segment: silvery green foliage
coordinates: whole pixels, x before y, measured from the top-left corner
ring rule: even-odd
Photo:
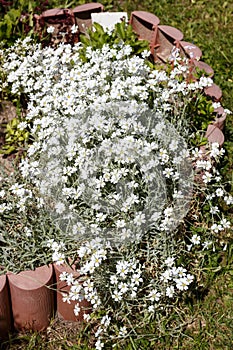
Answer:
[[[193,174],[191,161],[188,157],[187,144],[165,117],[161,121],[161,115],[157,116],[155,111],[139,105],[135,106],[129,102],[105,103],[97,109],[91,107],[81,114],[71,118],[55,129],[51,137],[46,138],[46,146],[42,150],[37,164],[38,180],[38,185],[58,226],[65,232],[77,236],[77,240],[100,237],[114,244],[120,245],[139,240],[152,230],[171,231],[176,227],[187,212],[192,193]],[[163,214],[169,208],[169,215],[165,218]]]
[[[7,52],[4,68],[9,86],[14,94],[26,94],[28,99],[28,110],[26,121],[30,125],[34,141],[20,167],[23,177],[30,180],[38,188],[55,223],[63,232],[64,240],[49,239],[47,244],[53,253],[53,260],[62,264],[70,253],[78,258],[82,284],[71,274],[64,273],[60,277],[71,287],[69,295],[64,295],[64,301],[78,301],[74,311],[77,316],[81,310],[79,303],[84,298],[90,301],[96,317],[101,313],[99,327],[96,333],[96,349],[102,349],[105,338],[113,344],[120,339],[136,336],[133,323],[136,312],[137,328],[157,317],[158,321],[169,314],[170,306],[187,290],[194,279],[194,275],[184,263],[189,251],[215,249],[214,233],[225,230],[230,225],[227,220],[217,215],[219,206],[209,204],[214,217],[201,238],[199,234],[188,235],[178,227],[187,213],[192,194],[198,195],[198,190],[193,184],[193,166],[196,173],[200,172],[204,184],[211,187],[205,201],[211,202],[223,197],[228,205],[233,201],[216,182],[219,176],[213,165],[223,153],[215,143],[209,148],[209,159],[197,149],[189,150],[185,142],[188,132],[183,114],[192,93],[201,93],[203,88],[212,84],[212,80],[204,77],[193,83],[187,83],[188,66],[178,60],[170,74],[163,70],[151,70],[143,57],[131,56],[132,47],[123,45],[111,48],[106,45],[100,50],[86,49],[87,62],[83,62],[79,56],[80,45],[60,45],[56,49],[44,48],[33,44],[27,39]],[[2,192],[1,211],[10,211],[9,206],[3,201],[6,195]],[[66,251],[68,237],[74,241],[71,252]],[[87,321],[92,317],[86,312],[84,316]],[[176,126],[170,122],[174,113]],[[152,100],[153,108],[148,108]]]

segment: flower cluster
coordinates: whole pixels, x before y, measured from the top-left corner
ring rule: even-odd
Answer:
[[[135,335],[135,314],[138,329],[149,320],[161,320],[176,302],[190,287],[195,280],[195,270],[188,265],[188,259],[197,252],[208,250],[223,241],[217,235],[229,228],[231,223],[221,214],[219,200],[230,206],[233,201],[220,184],[220,176],[215,165],[224,152],[218,144],[206,145],[205,151],[191,147],[189,141],[188,117],[184,112],[194,96],[202,93],[204,88],[212,84],[212,80],[203,76],[195,81],[189,82],[189,68],[185,60],[176,59],[172,69],[152,69],[147,61],[148,51],[139,56],[132,55],[131,45],[105,45],[100,49],[86,48],[86,61],[81,58],[81,44],[42,48],[39,44],[33,44],[28,38],[7,50],[3,67],[7,77],[6,83],[13,94],[27,96],[27,115],[18,127],[30,129],[33,141],[19,167],[24,181],[33,184],[39,194],[36,199],[38,208],[46,208],[59,235],[48,236],[45,245],[51,252],[53,261],[61,264],[73,255],[80,277],[73,273],[63,273],[59,278],[70,286],[70,293],[63,295],[64,302],[76,301],[74,312],[76,316],[83,310],[86,322],[100,321],[95,336],[97,349],[101,349],[106,341],[115,342]],[[23,213],[29,204],[33,193],[22,183],[15,183],[8,189],[17,199],[16,207]],[[198,197],[208,213],[208,221],[203,229],[198,226],[198,217],[193,201]],[[12,205],[7,199],[4,188],[0,193],[0,215],[12,210]],[[91,316],[88,309],[82,310],[83,299],[89,302],[93,311]],[[33,233],[33,228],[25,224],[24,231],[29,239]],[[191,219],[193,223],[192,230],[189,224]]]
[[[22,178],[17,169],[10,173],[3,172],[0,181],[0,243],[1,266],[4,266],[4,271],[18,272],[26,269],[38,267],[43,263],[50,263],[52,258],[51,249],[45,245],[47,240],[53,237],[57,240],[61,237],[60,233],[51,224],[51,220],[44,208],[44,203],[43,199],[39,194],[37,189],[29,182]]]

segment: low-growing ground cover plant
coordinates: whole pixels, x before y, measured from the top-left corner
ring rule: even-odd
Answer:
[[[177,59],[173,69],[167,71],[161,67],[152,69],[147,62],[148,52],[143,52],[141,56],[132,55],[131,47],[122,43],[112,47],[105,45],[95,51],[91,46],[86,48],[86,60],[81,59],[82,45],[60,45],[56,48],[43,48],[27,39],[7,51],[7,63],[3,65],[7,78],[6,83],[14,95],[25,94],[28,99],[28,114],[19,129],[29,128],[34,140],[20,166],[22,184],[10,182],[9,191],[16,200],[16,206],[12,205],[4,190],[1,194],[1,207],[5,222],[15,206],[19,214],[26,211],[32,195],[25,183],[36,185],[40,194],[37,205],[44,206],[52,217],[56,230],[41,243],[51,249],[54,262],[63,263],[69,256],[77,260],[77,267],[81,272],[83,282],[82,286],[72,275],[63,274],[61,278],[71,285],[71,292],[63,299],[78,301],[74,311],[78,315],[80,301],[84,296],[91,302],[94,312],[92,316],[86,316],[86,321],[95,324],[95,349],[101,349],[105,342],[110,345],[118,343],[125,344],[133,338],[148,336],[150,340],[163,334],[165,330],[177,332],[178,325],[168,319],[171,310],[178,307],[183,294],[192,289],[200,280],[205,262],[215,250],[225,250],[229,241],[225,234],[231,223],[223,215],[221,208],[232,204],[232,197],[226,193],[215,165],[224,152],[218,144],[206,145],[205,151],[200,151],[198,143],[193,147],[196,131],[191,122],[193,116],[185,113],[195,97],[203,94],[203,88],[213,83],[208,77],[201,77],[195,82],[189,82],[187,62]],[[152,335],[140,334],[140,329],[156,319],[159,331]],[[26,219],[23,229],[27,231],[28,219],[32,217],[25,214]],[[32,223],[29,230],[34,230]]]

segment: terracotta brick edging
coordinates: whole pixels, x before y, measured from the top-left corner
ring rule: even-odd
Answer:
[[[0,339],[3,338],[3,339],[7,337],[8,333],[11,331],[12,327],[11,317],[11,313],[10,296],[8,284],[7,277],[6,275],[1,275],[0,278]]]
[[[164,63],[170,58],[172,50],[175,47],[179,49],[181,55],[187,57],[190,63],[190,69],[194,70],[197,68],[205,72],[211,79],[214,75],[214,70],[207,64],[200,60],[202,53],[199,47],[189,42],[183,41],[183,33],[177,29],[170,26],[160,25],[160,21],[158,17],[150,13],[142,11],[133,11],[130,18],[130,23],[140,39],[148,40],[150,44],[150,50],[155,62]],[[224,142],[224,135],[222,131],[226,117],[224,110],[221,106],[220,108],[215,108],[216,118],[212,125],[209,125],[206,134],[209,143],[218,142],[221,147]],[[220,102],[222,95],[222,91],[216,84],[212,84],[212,86],[205,88],[204,91],[205,95],[211,98],[215,102]]]
[[[8,280],[13,320],[13,325],[16,330],[29,329],[34,331],[38,331],[47,328],[54,311],[54,298],[53,291],[48,287],[51,287],[53,283],[54,274],[52,265],[46,266],[46,265],[33,270],[26,270],[16,274],[11,273],[7,275]]]
[[[64,282],[60,281],[59,276],[63,272],[73,273],[74,277],[79,277],[79,273],[66,265],[61,265],[51,264],[48,266],[45,265],[34,270],[26,270],[17,274],[9,273],[0,276],[0,339],[5,339],[10,331],[17,330],[15,331],[27,330],[40,331],[46,329],[49,325],[51,318],[56,315],[61,319],[75,322],[83,320],[83,314],[90,311],[90,304],[85,299],[79,302],[81,309],[79,316],[75,316],[74,311],[74,307],[77,302],[67,303],[63,302],[63,293],[69,292],[70,287]]]
[[[24,271],[18,274],[8,274],[0,276],[0,339],[6,338],[9,332],[14,329],[19,330],[24,329],[41,330],[46,328],[49,324],[51,317],[57,312],[59,316],[67,320],[76,321],[82,320],[82,315],[76,318],[73,312],[74,303],[69,304],[62,301],[61,291],[67,292],[69,288],[59,280],[60,273],[64,271],[71,272],[73,271],[69,268],[51,265],[39,267],[34,271]],[[155,62],[165,63],[171,54],[171,51],[174,46],[180,50],[181,55],[186,56],[190,61],[191,65],[205,71],[211,78],[214,74],[213,69],[204,62],[200,61],[202,54],[201,50],[194,44],[183,41],[183,33],[174,27],[160,25],[160,21],[158,17],[151,13],[143,11],[134,11],[131,14],[129,23],[132,25],[133,29],[138,35],[139,40],[142,39],[149,41],[151,53]],[[79,33],[85,33],[86,29],[91,26],[91,13],[96,12],[103,12],[104,8],[102,4],[98,3],[89,3],[87,4],[78,6],[73,9],[53,9],[46,11],[40,15],[35,15],[35,29],[40,32],[42,26],[46,26],[53,25],[57,26],[57,30],[61,30],[60,21],[62,24],[62,29],[70,28],[74,24],[78,25],[79,30],[75,39],[76,43],[79,39]],[[215,121],[207,127],[206,136],[210,143],[218,142],[221,147],[224,142],[224,135],[222,131],[226,117],[223,107],[214,109],[217,115]],[[214,84],[204,90],[205,94],[216,102],[220,101],[222,96],[222,90]],[[90,305],[84,299],[83,306]],[[58,286],[58,291],[54,290]]]

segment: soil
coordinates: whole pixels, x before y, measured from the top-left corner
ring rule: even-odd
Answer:
[[[0,104],[0,149],[1,149],[5,142],[5,127],[6,123],[7,123],[17,116],[16,109],[12,102],[8,101],[2,101]],[[13,155],[6,156],[2,154],[0,154],[0,173],[2,172],[11,173],[14,169],[12,165],[12,161],[14,160],[15,156]]]
[[[16,111],[16,109],[12,102],[8,101],[2,101],[0,104],[0,149],[4,144],[5,139],[4,135],[5,125],[7,123],[17,116]]]

